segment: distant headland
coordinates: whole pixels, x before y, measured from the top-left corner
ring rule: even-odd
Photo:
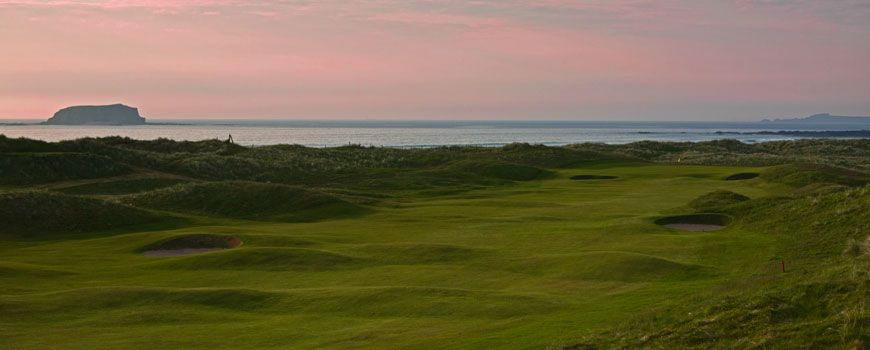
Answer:
[[[130,107],[122,104],[115,104],[111,105],[89,106],[73,106],[62,109],[55,113],[53,117],[47,120],[44,124],[51,125],[142,125],[146,124],[145,118],[140,116],[137,108]]]
[[[866,123],[870,124],[870,117],[862,116],[835,116],[828,113],[824,113],[820,114],[816,114],[805,118],[779,119],[772,120],[766,119],[762,120],[763,123]]]

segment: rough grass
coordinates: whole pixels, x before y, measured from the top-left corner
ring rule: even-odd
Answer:
[[[76,153],[18,153],[0,152],[0,185],[22,185],[35,184],[76,179],[87,179],[121,175],[129,173],[133,170],[126,165],[100,155]]]
[[[791,164],[771,168],[762,174],[762,179],[771,182],[779,182],[794,187],[802,187],[810,185],[827,184],[836,184],[848,186],[858,186],[868,183],[868,175],[864,173],[846,169],[820,165],[807,165]]]
[[[571,145],[565,147],[575,150],[606,152],[635,157],[649,161],[672,164],[751,166],[765,166],[789,164],[812,164],[860,170],[865,172],[870,171],[870,138],[847,140],[819,139],[805,139],[790,141],[781,141],[746,144],[736,140],[718,140],[702,142],[665,142],[643,141],[617,145],[591,143]]]
[[[571,180],[598,180],[613,179],[617,178],[616,176],[600,175],[575,175],[570,177]]]
[[[725,190],[717,190],[703,195],[689,202],[689,206],[698,210],[704,211],[705,210],[713,210],[717,208],[749,200],[750,198],[746,196],[733,192]]]
[[[152,250],[194,249],[201,248],[233,248],[239,246],[242,242],[238,237],[208,234],[193,234],[176,237],[145,246],[141,251]]]
[[[142,179],[137,179],[101,182],[92,183],[72,186],[56,189],[56,191],[67,194],[84,195],[118,195],[140,193],[188,182],[187,180],[175,178],[146,178]]]
[[[778,238],[779,243],[768,267],[687,300],[683,305],[660,309],[643,314],[610,331],[588,336],[582,341],[558,347],[565,349],[581,348],[648,349],[668,348],[707,349],[745,348],[752,349],[809,349],[832,348],[860,349],[870,342],[870,311],[867,307],[870,295],[870,261],[866,252],[867,234],[870,227],[870,186],[836,193],[790,198],[750,200],[730,210],[750,229],[762,230]],[[777,271],[781,260],[786,262],[787,274]]]
[[[164,210],[170,210],[192,214],[273,221],[294,221],[299,222],[348,217],[367,213],[367,209],[325,193],[282,185],[247,182],[210,182],[183,184],[157,190],[128,198],[128,203],[138,206]]]
[[[731,223],[732,219],[726,215],[714,214],[693,214],[689,215],[682,215],[665,217],[654,220],[657,225],[677,224],[691,224],[712,225],[725,226]]]
[[[507,262],[503,265],[510,270],[570,279],[604,281],[635,282],[646,282],[650,281],[700,279],[712,277],[715,273],[714,269],[700,265],[690,264],[654,256],[627,252],[613,251],[597,251],[574,254],[534,256]],[[549,275],[556,271],[556,275]]]
[[[755,178],[759,176],[761,174],[750,172],[745,172],[743,173],[739,173],[731,175],[730,175],[724,179],[728,181],[742,180],[746,180]]]
[[[271,247],[267,248],[241,248],[222,251],[204,255],[195,255],[176,258],[169,261],[156,263],[149,266],[167,269],[219,270],[255,270],[278,271],[309,270],[327,270],[343,268],[359,268],[373,263],[365,259],[322,250],[299,248],[282,248]]]
[[[121,229],[157,223],[164,226],[173,223],[181,223],[180,219],[157,215],[147,211],[97,199],[88,198],[38,191],[28,191],[0,194],[0,228],[0,235],[18,238],[38,238],[55,234],[72,235],[80,233]]]
[[[525,181],[536,179],[551,174],[543,169],[532,166],[493,161],[474,161],[472,162],[465,162],[453,167],[486,177],[506,180]]]

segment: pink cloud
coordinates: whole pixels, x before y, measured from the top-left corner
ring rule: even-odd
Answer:
[[[400,12],[393,12],[391,13],[383,13],[357,19],[365,21],[374,21],[395,22],[411,24],[438,25],[457,25],[475,28],[478,27],[485,27],[496,26],[505,24],[505,20],[493,18],[470,16],[430,13]]]
[[[273,18],[278,16],[278,13],[273,11],[247,11],[246,13],[255,15],[263,17],[266,17]]]
[[[770,1],[719,2],[620,0],[569,1],[559,0],[396,1],[392,0],[323,1],[209,0],[180,1],[150,0],[60,1],[0,0],[0,22],[5,26],[0,35],[0,117],[27,110],[42,116],[65,104],[118,100],[131,101],[160,115],[210,116],[251,111],[272,117],[286,111],[308,116],[398,115],[460,115],[494,117],[508,113],[571,117],[618,107],[626,111],[702,111],[704,103],[756,103],[770,109],[796,105],[823,106],[836,104],[856,108],[870,105],[870,39],[870,27],[856,20],[867,13],[851,9],[858,3],[800,1],[793,7]]]

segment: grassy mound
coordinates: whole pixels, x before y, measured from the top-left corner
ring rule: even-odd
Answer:
[[[276,300],[276,296],[272,293],[248,289],[222,288],[194,289],[177,289],[169,288],[113,286],[114,287],[84,288],[41,295],[35,297],[36,301],[29,304],[7,303],[0,303],[0,310],[13,315],[17,314],[22,315],[35,312],[49,312],[57,314],[73,314],[77,315],[83,311],[92,312],[96,309],[105,311],[118,308],[137,307],[148,307],[159,304],[161,308],[181,308],[195,306],[235,310],[246,310],[259,309],[265,306],[273,304]]]
[[[11,262],[2,261],[4,262],[0,262],[0,278],[6,278],[10,279],[19,278],[30,278],[34,277],[41,278],[53,278],[73,274],[70,272],[50,267],[46,267],[32,264]]]
[[[584,163],[605,161],[616,162],[638,162],[640,159],[630,156],[612,153],[607,151],[589,150],[583,150],[567,147],[550,147],[543,145],[531,145],[527,143],[514,143],[504,146],[499,149],[489,150],[486,151],[493,154],[485,156],[512,163],[521,164],[545,168],[563,168],[574,167]]]
[[[465,317],[483,319],[489,321],[512,317],[550,312],[557,309],[559,305],[536,295],[455,288],[404,286],[384,286],[376,287],[350,288],[346,289],[334,288],[323,290],[316,290],[311,293],[293,295],[297,301],[293,303],[299,308],[309,311],[329,312],[347,314],[364,317],[380,316],[417,317]]]
[[[163,210],[210,216],[218,216],[268,221],[307,222],[333,218],[349,217],[366,213],[368,210],[357,205],[324,193],[282,185],[246,182],[210,182],[183,184],[146,193],[127,199],[133,205]]]
[[[725,190],[719,190],[702,195],[688,203],[689,206],[698,210],[708,210],[724,206],[749,200],[749,197],[733,192]]]
[[[752,179],[757,177],[761,174],[749,172],[745,172],[743,173],[739,173],[731,175],[725,178],[725,180],[730,181],[739,180],[743,180]]]
[[[675,216],[660,218],[654,221],[657,225],[684,224],[708,225],[727,226],[731,221],[730,217],[725,215],[713,214],[693,214],[691,215],[687,215]]]
[[[522,181],[534,180],[548,174],[548,171],[533,166],[516,164],[498,161],[468,161],[455,165],[456,168],[472,173],[486,177],[505,180]]]
[[[56,144],[43,141],[24,138],[23,137],[17,138],[10,138],[0,133],[0,151],[5,152],[53,152],[57,151],[57,146]]]
[[[145,247],[141,250],[165,250],[186,249],[209,248],[233,248],[239,246],[242,242],[239,238],[231,236],[227,236],[208,234],[195,234],[172,238],[168,240],[162,241]]]
[[[153,266],[169,269],[200,270],[255,270],[276,271],[299,270],[311,270],[315,271],[344,268],[357,268],[371,265],[369,260],[321,250],[297,248],[246,248],[227,250],[205,255],[194,255],[177,258],[169,261],[159,263]]]
[[[391,286],[354,288],[321,288],[275,291],[265,291],[242,288],[170,288],[114,286],[116,287],[86,288],[27,296],[15,301],[0,300],[0,310],[7,317],[25,318],[36,313],[46,313],[62,317],[64,321],[75,319],[86,321],[96,312],[100,314],[100,325],[126,325],[173,324],[180,321],[202,323],[213,326],[215,314],[206,312],[232,311],[235,315],[220,314],[222,319],[239,316],[266,315],[320,314],[352,316],[356,318],[385,317],[439,317],[466,317],[491,321],[503,318],[551,312],[559,308],[558,304],[534,295],[448,288]]]
[[[766,181],[783,183],[793,187],[802,187],[810,185],[815,185],[824,183],[848,186],[860,186],[868,183],[868,175],[860,172],[844,169],[819,165],[793,165],[777,166],[766,171],[762,176]]]
[[[567,278],[583,280],[633,282],[639,282],[669,280],[681,280],[701,278],[713,275],[714,271],[707,267],[680,262],[655,256],[628,252],[612,251],[590,252],[575,254],[538,256],[511,262],[504,264],[508,269],[517,272],[528,273],[558,278]]]
[[[71,234],[116,229],[155,223],[166,223],[180,221],[175,218],[159,216],[143,210],[97,199],[34,191],[35,192],[16,192],[0,194],[0,223],[0,234],[23,238],[33,238],[56,233]]]
[[[866,306],[870,298],[870,246],[867,235],[870,229],[870,186],[832,193],[800,197],[783,197],[772,200],[753,199],[731,208],[749,230],[758,230],[778,240],[777,249],[767,267],[743,278],[684,300],[677,305],[649,310],[608,331],[588,335],[582,340],[556,349],[743,349],[864,349],[870,342],[870,311]],[[787,273],[780,272],[780,260],[786,261]]]
[[[116,162],[105,156],[83,153],[14,153],[0,152],[0,184],[9,185],[35,184],[77,179],[85,179],[115,176],[129,173],[133,170],[129,166]]]
[[[569,178],[572,180],[598,180],[613,179],[617,178],[616,176],[600,175],[576,175]]]
[[[178,184],[187,182],[187,180],[172,178],[148,178],[144,179],[138,179],[103,182],[93,183],[74,186],[57,189],[56,191],[68,194],[85,195],[114,195],[129,194],[145,192]]]
[[[473,259],[485,255],[485,251],[477,249],[455,245],[445,244],[413,243],[397,243],[393,244],[375,244],[367,245],[359,249],[361,253],[388,264],[417,264],[440,263],[458,262]]]

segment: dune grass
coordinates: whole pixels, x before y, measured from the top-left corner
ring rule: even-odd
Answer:
[[[159,214],[121,204],[83,197],[66,195],[42,191],[25,191],[0,194],[0,219],[3,223],[0,227],[0,237],[19,239],[48,239],[60,237],[72,238],[72,236],[98,231],[116,230],[121,229],[134,230],[143,226],[151,226],[164,227],[182,224],[185,220],[172,216]]]
[[[116,195],[140,193],[188,182],[187,180],[175,178],[149,178],[122,180],[90,183],[60,188],[55,190],[66,194],[83,195]]]
[[[346,217],[363,214],[368,210],[357,205],[331,195],[316,191],[282,185],[247,182],[205,182],[185,184],[160,189],[147,193],[127,198],[128,203],[142,207],[211,216],[220,216],[271,221],[314,221],[326,218]]]

